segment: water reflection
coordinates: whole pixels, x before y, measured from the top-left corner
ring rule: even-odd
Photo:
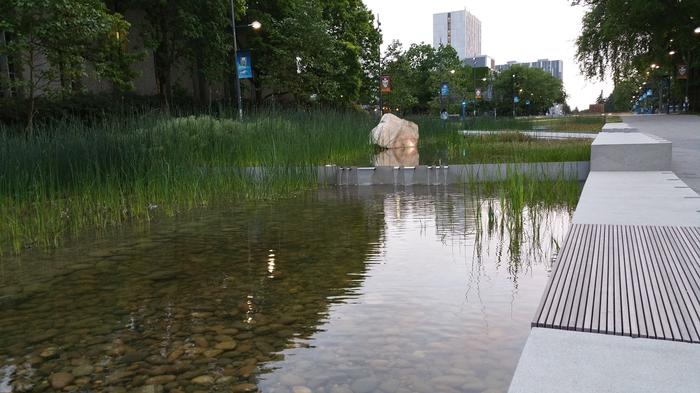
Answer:
[[[566,207],[527,210],[518,218],[522,229],[514,239],[508,223],[513,219],[497,200],[472,198],[462,190],[426,188],[408,192],[374,188],[346,188],[339,191],[324,191],[288,200],[236,206],[158,223],[143,231],[125,231],[110,238],[69,247],[51,256],[30,255],[0,264],[0,389],[7,392],[51,389],[154,392],[165,391],[366,392],[504,391],[526,336],[529,323],[546,280],[552,254],[569,223]]]
[[[419,165],[419,154],[418,149],[414,147],[415,148],[400,148],[384,150],[378,153],[373,157],[372,164],[374,166],[400,166],[411,167]]]

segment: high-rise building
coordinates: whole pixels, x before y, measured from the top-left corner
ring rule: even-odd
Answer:
[[[550,74],[555,77],[563,81],[563,61],[557,60],[540,59],[535,62],[528,62],[522,63],[514,61],[510,61],[505,64],[500,65],[496,65],[496,70],[500,72],[514,65],[519,65],[527,67],[538,68],[542,69]]]
[[[445,46],[449,45],[455,49],[460,60],[471,57],[477,56],[481,54],[481,24],[480,20],[470,13],[466,10],[434,14],[433,17],[433,46],[436,48],[441,45]]]
[[[473,67],[478,68],[488,68],[494,71],[495,67],[495,60],[487,55],[479,55],[481,56],[469,57],[462,60],[463,64]]]

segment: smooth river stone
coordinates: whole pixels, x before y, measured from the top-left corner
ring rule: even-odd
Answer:
[[[176,380],[176,376],[174,375],[161,375],[149,378],[145,381],[146,386],[147,385],[162,385]]]
[[[199,376],[192,379],[191,383],[199,385],[210,385],[214,383],[214,381],[213,377],[205,375],[201,376]]]
[[[242,393],[255,392],[258,390],[256,385],[255,384],[247,383],[242,383],[244,384],[239,384],[231,386],[231,391],[237,393]]]
[[[232,341],[224,341],[216,344],[214,348],[221,350],[232,350],[236,348],[236,342],[231,340]]]
[[[72,374],[65,372],[60,372],[58,373],[52,374],[49,378],[51,385],[55,389],[62,389],[70,384],[74,380],[74,376]]]

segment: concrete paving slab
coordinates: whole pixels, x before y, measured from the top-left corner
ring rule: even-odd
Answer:
[[[632,126],[626,123],[619,122],[617,123],[606,123],[602,128],[602,132],[624,132],[622,133],[629,132],[638,132],[637,128]]]
[[[651,171],[670,170],[672,161],[672,143],[657,136],[634,132],[619,133],[603,132],[596,137],[591,146],[591,171]]]
[[[700,226],[700,196],[671,171],[658,171],[656,172],[590,172],[573,217],[573,224],[649,225],[666,226]]]
[[[513,131],[469,130],[459,131],[466,136],[490,135],[508,132],[516,132],[540,139],[595,139],[598,133],[574,132],[537,131]]]
[[[635,338],[541,328],[533,328],[524,348],[509,389],[509,393],[602,393],[606,392],[655,393],[670,392],[681,393],[700,392],[700,374],[697,370],[700,359],[700,345],[658,340]]]
[[[700,116],[690,115],[634,115],[622,117],[624,121],[631,126],[637,128],[642,132],[657,135],[673,143],[673,153],[672,170],[697,192],[700,192]]]

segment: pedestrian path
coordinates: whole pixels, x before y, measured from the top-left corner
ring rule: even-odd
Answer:
[[[604,153],[592,151],[591,172],[587,180],[573,219],[573,225],[561,250],[539,307],[533,319],[532,329],[510,386],[510,392],[700,392],[700,377],[692,370],[700,359],[700,318],[700,196],[681,179],[664,166],[672,157],[657,157],[658,153],[670,155],[671,149],[654,151],[654,164],[642,171],[634,171],[635,144],[646,137],[625,126],[625,133],[612,137],[604,131],[592,146],[592,150],[605,146]],[[616,161],[596,162],[600,157]]]

